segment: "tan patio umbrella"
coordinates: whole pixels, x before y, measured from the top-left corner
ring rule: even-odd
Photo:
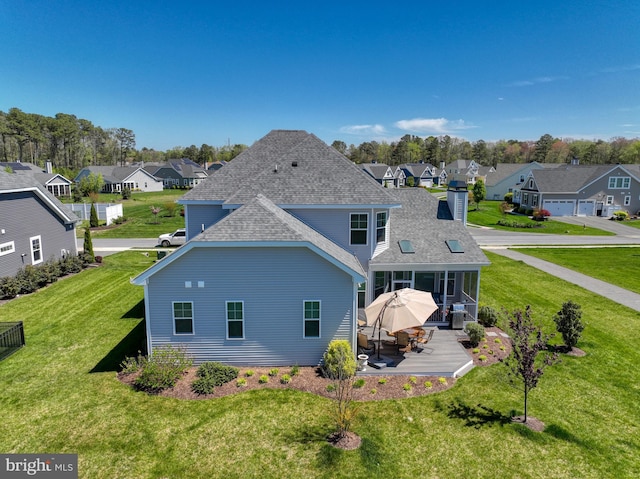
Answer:
[[[370,305],[365,308],[365,313],[368,325],[378,329],[378,359],[380,359],[381,329],[393,332],[417,326],[422,326],[431,314],[438,309],[431,293],[407,288],[381,294]]]

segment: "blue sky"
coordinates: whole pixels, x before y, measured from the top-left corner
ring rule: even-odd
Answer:
[[[305,129],[330,144],[334,139],[357,145],[365,141],[395,141],[407,133],[422,136],[449,134],[469,141],[510,139],[536,140],[545,133],[561,138],[610,139],[617,136],[640,138],[640,2],[636,1],[413,1],[402,2],[354,1],[291,2],[277,1],[150,1],[0,0],[0,111],[15,108],[52,117],[59,112],[74,114],[104,128],[121,127],[135,131],[137,146],[165,150],[175,146],[251,144],[273,129]]]

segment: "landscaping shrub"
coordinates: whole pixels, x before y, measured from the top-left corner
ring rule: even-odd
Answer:
[[[543,221],[547,219],[547,218],[551,216],[551,214],[548,210],[544,209],[536,209],[533,213],[533,219],[537,221]]]
[[[498,318],[498,314],[493,308],[489,306],[484,305],[480,307],[478,313],[478,322],[485,327],[493,327],[496,325]]]
[[[219,362],[203,362],[198,368],[195,375],[202,379],[207,379],[215,386],[220,386],[237,378],[239,371],[236,367],[225,365]]]
[[[149,392],[156,393],[168,388],[173,387],[187,369],[191,366],[192,362],[183,348],[173,347],[168,345],[157,348],[151,357],[147,357],[143,362],[140,375],[135,381],[135,385],[140,389]]]
[[[291,380],[291,376],[288,374],[283,374],[280,380],[281,383],[284,384],[288,384]]]
[[[200,377],[193,381],[191,385],[191,388],[194,393],[201,395],[210,394],[214,392],[215,386],[211,377],[206,376],[204,377]]]
[[[583,330],[584,326],[581,320],[581,306],[570,300],[562,304],[561,310],[557,312],[553,319],[556,325],[557,331],[562,335],[564,343],[568,348],[572,348],[576,346]]]
[[[469,340],[472,346],[475,347],[480,343],[485,334],[485,329],[481,324],[475,323],[468,323],[465,327],[465,331],[469,337]]]
[[[503,201],[511,205],[513,204],[513,193],[511,192],[507,192],[509,193],[506,193],[503,199],[505,200]]]
[[[0,296],[4,299],[10,299],[15,298],[19,294],[20,290],[20,286],[18,281],[13,277],[4,277],[0,279]]]
[[[612,218],[618,221],[623,221],[628,220],[629,216],[628,212],[621,210],[619,210],[614,212]]]
[[[324,355],[323,367],[323,371],[326,377],[333,379],[348,378],[355,376],[357,364],[349,342],[345,340],[335,340],[330,343],[328,348]]]

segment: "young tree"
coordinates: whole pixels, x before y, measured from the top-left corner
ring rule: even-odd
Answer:
[[[92,201],[91,205],[90,214],[90,223],[89,223],[91,228],[94,228],[99,226],[99,221],[96,208],[94,203]]]
[[[528,411],[528,393],[535,388],[546,367],[558,361],[556,354],[545,354],[543,359],[538,359],[538,354],[545,349],[550,336],[544,335],[539,327],[533,324],[530,306],[527,306],[524,313],[520,310],[516,310],[510,315],[509,324],[511,331],[512,354],[507,358],[506,362],[514,379],[522,380],[524,395],[524,423],[527,423]]]
[[[357,412],[358,408],[357,404],[353,401],[353,384],[352,379],[355,375],[356,369],[356,363],[354,354],[348,341],[344,340],[335,340],[330,343],[324,357],[324,367],[325,375],[335,382],[333,384],[335,397],[333,413],[336,429],[333,435],[333,440],[338,441],[345,438],[350,431],[351,426]]]
[[[476,203],[476,209],[479,210],[479,205],[481,201],[485,199],[486,195],[486,190],[485,185],[483,180],[478,179],[472,189],[474,202]]]
[[[161,208],[160,207],[152,206],[149,208],[154,216],[156,225],[158,223],[157,218],[157,216],[161,210]]]
[[[87,261],[93,263],[95,260],[92,243],[91,233],[89,228],[85,228],[83,250],[84,248],[84,256],[86,257]]]
[[[581,306],[570,300],[563,303],[561,310],[556,313],[554,320],[558,332],[562,335],[565,345],[570,349],[576,346],[584,328],[584,325],[581,320]]]

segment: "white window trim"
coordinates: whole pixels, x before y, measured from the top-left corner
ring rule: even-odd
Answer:
[[[629,206],[631,203],[631,196],[625,196],[624,199],[624,206]]]
[[[226,339],[231,341],[236,340],[245,340],[245,308],[243,300],[229,300],[225,302],[225,326],[226,332],[225,330]],[[242,319],[240,320],[234,319],[230,320],[228,316],[228,305],[231,303],[241,303],[242,307]],[[242,321],[242,337],[229,337],[229,321]]]
[[[0,244],[0,256],[2,256],[16,252],[15,251],[15,242],[13,241],[12,241]]]
[[[350,213],[349,218],[349,245],[356,246],[368,246],[370,220],[369,213],[364,212],[360,213]],[[351,232],[356,231],[364,231],[360,228],[356,229],[352,228],[351,224],[352,216],[354,215],[365,215],[367,219],[366,238],[365,243],[361,244],[359,243],[355,244],[351,242],[352,238]]]
[[[386,243],[387,239],[388,219],[388,215],[386,211],[382,211],[384,212],[377,212],[376,215],[376,240],[377,244],[382,244]],[[385,223],[383,227],[378,226],[378,219],[379,215],[385,215]],[[384,236],[382,240],[378,242],[378,231],[380,230],[384,230]]]
[[[611,195],[607,195],[606,200],[606,205],[613,205],[614,203],[614,197]]]
[[[608,189],[628,189],[630,188],[630,184],[631,178],[626,176],[611,176],[613,177],[609,177],[608,185]],[[617,180],[622,180],[620,186],[615,185],[619,181]]]
[[[30,237],[29,240],[29,244],[31,255],[31,264],[33,265],[38,264],[43,262],[43,253],[42,240],[40,235],[36,235],[38,236]],[[37,239],[38,241],[39,247],[40,259],[39,260],[35,260],[34,254],[33,241]]]
[[[322,301],[318,299],[307,299],[303,301],[303,306],[302,304],[303,309],[302,313],[303,319],[303,324],[302,333],[303,339],[321,339],[322,309]],[[307,319],[305,316],[305,306],[307,302],[317,302],[319,305],[319,315],[318,319],[312,318]],[[305,336],[305,331],[306,321],[318,321],[318,336]]]
[[[195,314],[194,303],[191,301],[172,301],[172,307],[173,329],[173,335],[182,336],[191,336],[195,335]],[[176,326],[175,307],[174,307],[176,303],[191,303],[191,333],[178,333],[176,330]],[[184,318],[179,318],[182,319]]]

